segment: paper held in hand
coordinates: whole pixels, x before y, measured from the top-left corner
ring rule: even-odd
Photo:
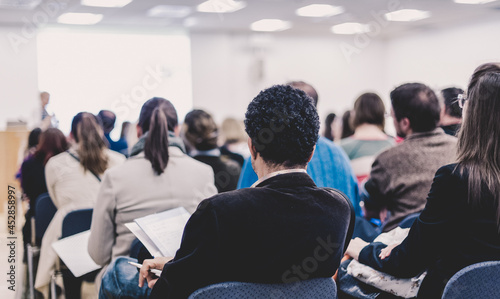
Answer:
[[[101,267],[94,262],[87,251],[89,238],[90,234],[90,230],[64,238],[53,243],[52,246],[55,251],[74,276],[78,277],[101,268]]]
[[[154,257],[164,256],[165,257],[173,257],[180,246],[183,232],[186,224],[190,217],[189,212],[182,207],[180,207],[163,212],[135,219],[134,222],[124,224],[144,245]]]

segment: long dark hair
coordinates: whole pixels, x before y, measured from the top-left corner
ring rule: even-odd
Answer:
[[[79,154],[80,163],[83,167],[85,171],[89,170],[94,173],[101,174],[108,168],[108,157],[106,153],[107,146],[104,140],[104,134],[98,118],[93,114],[86,112],[79,112],[73,119],[71,132],[78,145],[77,153]]]
[[[500,123],[497,116],[500,112],[500,64],[489,63],[480,66],[475,70],[468,87],[468,103],[461,129],[458,136],[457,160],[462,171],[466,170],[468,173],[468,196],[470,204],[479,205],[482,199],[481,194],[482,188],[487,187],[493,195],[496,206],[496,211],[497,225],[500,232],[500,138]]]
[[[323,135],[326,138],[332,141],[334,141],[335,135],[334,137],[334,133],[332,129],[332,124],[334,121],[336,117],[336,115],[335,113],[331,113],[329,114],[328,114],[325,120],[325,127]]]
[[[153,169],[157,175],[162,174],[167,166],[169,158],[168,145],[169,147],[168,136],[168,130],[173,131],[177,124],[177,115],[174,107],[168,100],[161,98],[152,98],[145,103],[141,110],[139,121],[139,125],[144,133],[148,132],[145,142],[144,149],[145,158],[150,161]]]
[[[66,139],[63,133],[59,129],[55,128],[49,128],[41,134],[40,139],[37,149],[34,155],[39,160],[43,162],[43,165],[46,165],[47,161],[52,157],[68,149],[68,144]]]

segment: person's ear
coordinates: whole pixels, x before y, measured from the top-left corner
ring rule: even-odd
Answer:
[[[174,135],[176,136],[180,136],[180,133],[181,129],[179,125],[178,125],[174,127]]]
[[[311,160],[314,154],[316,147],[316,145],[313,149],[313,150],[310,155],[307,161],[309,163]]]
[[[247,141],[248,145],[251,155],[252,159],[254,159],[254,161],[257,157],[257,151],[254,145],[253,144],[252,139],[249,137]]]
[[[141,127],[138,123],[136,126],[137,137],[140,138],[143,134],[143,132]]]
[[[402,131],[404,132],[408,132],[411,128],[410,120],[409,119],[405,117],[406,118],[402,118],[399,122],[401,126]]]

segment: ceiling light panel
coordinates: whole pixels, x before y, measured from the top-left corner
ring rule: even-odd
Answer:
[[[101,21],[103,17],[103,15],[102,14],[80,13],[65,13],[58,17],[57,22],[60,23],[64,24],[85,25],[92,25],[97,23]]]
[[[343,7],[339,6],[334,6],[326,4],[314,4],[306,6],[305,6],[296,10],[296,14],[299,16],[310,17],[327,17],[337,15],[342,13],[345,11]]]
[[[291,22],[285,21],[278,19],[262,19],[251,24],[250,28],[254,31],[270,32],[281,31],[291,28]]]
[[[336,25],[331,27],[331,31],[336,34],[345,34],[343,35],[352,34],[356,34],[365,33],[370,31],[370,27],[368,24],[364,24],[353,22],[346,22],[348,23],[344,23]]]
[[[98,7],[120,8],[125,6],[132,2],[132,0],[81,0],[81,5],[87,6]]]
[[[152,8],[148,10],[147,15],[151,17],[177,18],[183,18],[191,14],[192,10],[191,8],[187,6],[167,5],[160,5]]]
[[[202,3],[197,6],[197,11],[201,12],[210,13],[231,13],[237,11],[246,7],[246,2],[242,1],[226,0],[209,0]]]
[[[419,10],[413,9],[403,9],[401,10],[395,11],[384,14],[385,18],[389,21],[393,21],[406,22],[416,21],[428,18],[431,16],[430,12],[426,11]]]
[[[497,0],[454,0],[455,3],[462,4],[484,4],[492,2]]]

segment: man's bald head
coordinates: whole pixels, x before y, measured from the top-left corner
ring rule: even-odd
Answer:
[[[302,81],[292,81],[287,83],[287,85],[288,85],[301,90],[305,92],[307,95],[313,99],[314,106],[317,107],[318,99],[318,95],[315,89],[309,84]]]

